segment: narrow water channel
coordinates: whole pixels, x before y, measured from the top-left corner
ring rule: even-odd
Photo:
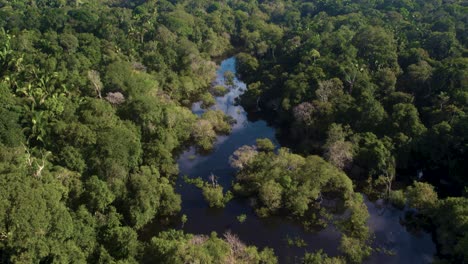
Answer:
[[[189,217],[184,227],[185,232],[196,234],[208,234],[215,231],[220,235],[229,230],[238,235],[241,240],[248,244],[262,248],[267,247],[273,248],[281,263],[298,263],[306,251],[312,252],[321,248],[330,255],[337,255],[340,238],[340,234],[332,225],[318,232],[307,232],[298,224],[281,217],[272,217],[264,219],[257,217],[246,199],[235,199],[228,203],[225,209],[215,209],[209,208],[202,195],[201,191],[195,187],[185,183],[180,176],[177,185],[177,191],[182,197],[182,213]],[[265,121],[249,121],[243,107],[235,105],[235,99],[242,94],[247,85],[235,77],[234,85],[225,96],[217,98],[214,108],[223,111],[237,121],[229,135],[218,137],[214,150],[208,155],[198,155],[193,148],[183,153],[178,160],[181,176],[200,177],[206,180],[211,173],[219,177],[219,182],[226,190],[231,186],[235,172],[229,165],[229,157],[235,150],[244,145],[254,145],[257,138],[269,138],[277,145],[274,128],[268,126]],[[392,252],[392,254],[379,253],[375,252],[366,262],[371,263],[430,263],[436,250],[429,234],[425,233],[414,234],[410,233],[401,225],[399,220],[403,213],[398,210],[390,208],[382,212],[374,203],[366,201],[370,214],[369,226],[375,234],[375,245]],[[224,85],[224,72],[229,71],[235,73],[235,58],[230,58],[221,62],[217,74],[216,84]],[[301,248],[289,247],[286,238],[302,238],[308,245]],[[191,110],[195,113],[200,115],[204,110],[200,108],[200,104],[196,103]],[[242,214],[248,215],[245,223],[239,223],[236,217]]]

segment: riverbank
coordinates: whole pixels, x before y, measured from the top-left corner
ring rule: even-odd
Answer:
[[[179,166],[180,176],[176,183],[176,190],[182,197],[182,208],[181,215],[187,216],[187,221],[184,225],[179,221],[172,223],[171,228],[182,228],[185,232],[197,234],[209,234],[214,231],[221,235],[228,230],[238,235],[242,241],[261,248],[268,247],[273,248],[281,263],[295,263],[307,252],[312,252],[321,249],[332,257],[339,254],[338,249],[341,236],[339,231],[331,225],[324,229],[313,232],[308,232],[298,223],[281,216],[274,216],[266,218],[259,218],[253,210],[249,199],[235,198],[223,209],[217,209],[209,208],[200,190],[192,185],[185,183],[182,178],[186,175],[191,178],[200,177],[206,181],[211,173],[219,177],[218,183],[223,186],[225,190],[229,189],[236,171],[229,165],[229,158],[236,149],[244,145],[254,145],[257,138],[267,138],[273,141],[275,145],[279,146],[275,130],[265,121],[260,118],[254,118],[246,112],[242,106],[236,104],[236,99],[246,90],[246,86],[241,80],[234,78],[234,84],[224,96],[216,98],[216,104],[211,108],[221,110],[237,121],[233,126],[231,134],[218,137],[212,152],[207,155],[202,155],[196,152],[195,148],[191,148],[182,153],[177,161]],[[377,235],[373,245],[385,250],[375,251],[367,261],[369,263],[402,263],[409,259],[413,263],[429,263],[435,248],[428,234],[415,235],[408,232],[400,224],[398,220],[403,215],[402,211],[390,209],[381,215],[381,210],[376,204],[366,200],[366,204],[370,212],[369,227]],[[224,72],[229,71],[235,73],[235,58],[231,57],[222,61],[218,69],[215,84],[224,85]],[[304,246],[298,247],[288,245],[288,239],[298,239],[304,242]],[[195,103],[192,108],[193,113],[200,114],[204,112],[199,103]],[[236,218],[240,215],[245,215],[246,219],[242,224]],[[149,233],[145,236],[151,237]]]

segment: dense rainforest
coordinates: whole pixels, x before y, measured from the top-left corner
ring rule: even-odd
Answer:
[[[330,256],[319,250],[302,255],[298,263],[361,263],[372,253],[372,235],[365,223],[369,216],[362,194],[372,199],[384,199],[391,206],[410,209],[405,220],[409,226],[430,231],[437,246],[436,263],[468,263],[468,65],[467,34],[468,4],[461,0],[265,0],[147,0],[0,0],[0,263],[279,263],[273,250],[244,244],[234,233],[188,234],[178,229],[166,228],[164,223],[179,217],[183,223],[191,220],[180,214],[182,200],[175,187],[179,172],[176,160],[181,151],[192,146],[202,153],[213,150],[217,136],[231,133],[232,119],[221,111],[210,108],[227,88],[212,85],[216,71],[216,61],[228,54],[237,54],[237,74],[248,84],[245,94],[237,101],[245,108],[272,122],[284,147],[278,149],[268,139],[259,139],[255,145],[242,147],[232,154],[230,163],[237,171],[232,187],[218,185],[215,176],[209,179],[189,179],[200,188],[210,207],[222,207],[235,196],[253,198],[252,208],[260,218],[277,215],[294,219],[309,230],[332,224],[341,232],[340,255]],[[162,226],[150,240],[141,237],[141,230],[150,223]],[[206,111],[201,116],[191,112],[191,104],[198,101]],[[228,84],[233,74],[225,74]]]

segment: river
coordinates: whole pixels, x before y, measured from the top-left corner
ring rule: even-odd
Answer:
[[[331,256],[339,255],[338,249],[340,238],[340,234],[332,225],[317,232],[306,232],[299,224],[281,217],[260,218],[256,216],[247,199],[236,198],[229,202],[224,209],[215,209],[209,208],[202,195],[201,190],[184,182],[180,176],[177,185],[177,191],[182,197],[182,213],[189,217],[184,227],[185,232],[196,234],[208,234],[215,231],[220,235],[229,230],[238,235],[241,240],[250,245],[273,248],[281,263],[298,263],[306,251],[311,252],[322,249]],[[241,106],[235,105],[235,99],[242,94],[247,86],[240,80],[235,78],[233,87],[226,95],[216,98],[216,103],[212,108],[222,110],[238,122],[233,126],[231,134],[218,137],[213,151],[207,155],[198,155],[193,147],[180,155],[178,162],[181,176],[186,175],[190,177],[201,177],[206,181],[211,173],[219,177],[218,181],[227,191],[234,179],[235,171],[229,164],[229,157],[235,150],[244,145],[254,145],[257,138],[269,138],[278,146],[274,129],[263,120],[249,121],[247,114]],[[401,225],[399,220],[403,215],[402,211],[391,208],[382,211],[377,204],[366,200],[370,215],[368,223],[375,236],[374,245],[393,252],[389,254],[374,252],[365,263],[430,263],[436,250],[429,234],[421,232],[417,234],[410,233]],[[217,78],[215,82],[220,85],[224,85],[224,72],[229,71],[235,73],[235,58],[230,58],[221,62],[217,72]],[[288,238],[301,238],[306,242],[307,246],[301,248],[288,246],[286,240]],[[204,112],[199,103],[195,103],[192,108],[193,112],[199,115]],[[244,213],[247,217],[246,222],[240,223],[236,217]]]

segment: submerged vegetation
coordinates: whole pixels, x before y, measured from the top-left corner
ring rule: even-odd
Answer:
[[[215,232],[208,236],[202,235],[191,235],[185,234],[181,231],[170,230],[162,233],[152,239],[145,255],[145,260],[149,263],[169,263],[180,264],[197,262],[198,263],[255,263],[274,264],[278,263],[276,258],[271,250],[267,249],[259,252],[255,247],[247,246],[241,242],[237,236],[229,232],[225,233],[221,239]]]
[[[223,188],[218,182],[218,178],[215,174],[210,174],[208,181],[204,181],[203,179],[199,178],[191,178],[185,177],[184,180],[186,183],[191,184],[202,190],[202,193],[205,200],[209,205],[209,207],[222,208],[234,197],[231,191],[223,192]]]
[[[282,148],[275,154],[270,146],[274,145],[267,139],[259,139],[256,146],[245,146],[240,148],[231,159],[232,165],[240,169],[237,174],[234,190],[241,195],[248,196],[253,196],[257,198],[256,212],[261,217],[266,217],[272,214],[282,213],[301,221],[305,227],[326,226],[330,220],[330,213],[336,213],[341,204],[347,211],[343,219],[335,219],[336,224],[343,233],[341,244],[341,250],[351,262],[359,263],[371,253],[370,242],[371,235],[367,225],[368,213],[367,208],[361,195],[354,192],[352,182],[345,173],[321,158],[313,155],[305,157],[290,153],[288,149]],[[329,199],[337,203],[332,206],[326,206],[323,199]]]
[[[262,139],[254,146],[245,146],[234,152],[230,163],[237,171],[233,193],[256,199],[254,209],[259,216],[281,215],[293,218],[309,228],[334,224],[342,234],[339,256],[329,256],[322,251],[305,254],[302,263],[361,263],[371,252],[371,234],[366,224],[369,214],[357,187],[370,196],[387,199],[399,208],[415,208],[405,221],[432,231],[439,249],[437,260],[441,262],[463,263],[468,261],[468,203],[467,192],[468,118],[466,4],[461,1],[380,0],[374,1],[238,1],[159,0],[141,1],[111,0],[90,1],[40,0],[0,1],[0,262],[11,263],[188,263],[278,263],[273,251],[245,245],[233,234],[204,236],[168,229],[145,241],[138,234],[147,224],[174,218],[181,211],[181,196],[176,193],[174,183],[179,172],[175,161],[180,150],[193,145],[201,152],[211,151],[217,135],[231,133],[232,120],[221,111],[209,109],[218,97],[234,87],[234,73],[228,72],[223,76],[227,87],[212,86],[216,70],[215,59],[235,50],[243,50],[237,56],[237,72],[249,86],[240,101],[245,108],[267,114],[291,147],[276,149],[272,142]],[[223,207],[233,196],[214,180],[199,185],[210,206]],[[199,117],[189,109],[194,101],[201,101],[206,111]],[[183,225],[189,220],[183,215]]]

